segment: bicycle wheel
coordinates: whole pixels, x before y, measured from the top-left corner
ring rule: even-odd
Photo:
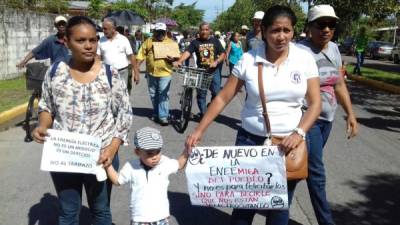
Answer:
[[[29,100],[27,108],[26,113],[24,128],[26,132],[26,135],[24,139],[25,142],[31,142],[33,139],[31,133],[36,126],[37,126],[38,120],[38,112],[36,108],[35,110],[34,103],[35,99],[39,99],[40,94],[35,91],[34,91],[31,96]]]
[[[190,117],[191,110],[192,106],[192,94],[193,90],[190,88],[185,88],[180,99],[181,108],[181,112],[178,118],[179,122],[179,132],[182,133],[186,130]]]

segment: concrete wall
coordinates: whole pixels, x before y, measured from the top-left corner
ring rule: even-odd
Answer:
[[[55,33],[54,22],[55,15],[49,14],[41,14],[29,11],[11,9],[0,6],[0,80],[9,79],[14,78],[25,70],[18,70],[15,65],[23,59],[27,53],[40,43],[40,42],[51,34]],[[33,58],[30,62],[34,62]]]

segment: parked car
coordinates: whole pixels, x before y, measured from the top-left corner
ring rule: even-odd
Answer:
[[[372,41],[368,43],[366,51],[366,56],[368,56],[372,58],[373,59],[386,58],[390,60],[392,59],[392,51],[394,47],[392,43],[388,42],[380,41]]]
[[[392,54],[393,61],[395,64],[399,64],[400,62],[400,44],[396,45],[393,49]]]
[[[338,44],[339,50],[340,52],[345,54],[348,55],[353,55],[354,51],[354,38],[348,37],[344,39],[343,42],[342,42]]]

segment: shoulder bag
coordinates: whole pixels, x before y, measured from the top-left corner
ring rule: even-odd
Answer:
[[[308,174],[308,163],[307,148],[306,144],[303,139],[300,144],[295,148],[289,151],[285,156],[286,166],[287,180],[299,180],[307,178]],[[263,79],[262,71],[263,67],[262,63],[258,63],[258,80],[259,92],[261,103],[263,110],[262,114],[264,118],[264,122],[267,130],[267,136],[266,145],[279,145],[285,137],[276,136],[272,136],[270,123],[267,111],[266,105],[266,101],[264,92]]]

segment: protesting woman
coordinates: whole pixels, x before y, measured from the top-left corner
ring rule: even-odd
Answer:
[[[266,11],[262,23],[262,32],[264,43],[257,48],[245,53],[233,69],[232,73],[222,91],[212,102],[204,117],[196,128],[186,139],[186,147],[190,148],[198,144],[202,136],[210,124],[245,84],[246,88],[246,99],[241,114],[242,127],[238,131],[235,144],[239,146],[248,145],[263,145],[266,138],[267,129],[264,124],[263,112],[258,87],[258,69],[261,64],[265,95],[271,127],[272,134],[278,136],[285,136],[280,145],[282,151],[289,152],[302,142],[305,135],[320,113],[320,100],[318,70],[314,60],[310,54],[291,43],[293,37],[296,18],[292,10],[285,6],[274,6]],[[233,209],[231,224],[236,225],[251,225],[256,209]],[[267,225],[287,225],[289,218],[289,210],[267,210]],[[288,195],[290,203],[294,192],[296,181],[288,181]],[[309,104],[308,109],[303,113],[301,107],[305,98]]]
[[[226,49],[227,58],[226,60],[229,66],[230,72],[231,74],[233,68],[237,63],[240,59],[243,53],[242,45],[240,41],[239,40],[239,36],[240,36],[238,32],[234,32],[232,35],[228,44],[227,51]]]
[[[47,129],[52,129],[90,135],[101,139],[102,143],[100,155],[98,162],[106,167],[112,163],[118,167],[118,157],[117,152],[120,145],[127,142],[127,135],[132,119],[132,114],[125,82],[121,80],[117,71],[106,66],[96,59],[97,41],[95,24],[86,17],[78,16],[70,18],[66,27],[66,43],[72,54],[72,59],[67,63],[62,62],[54,63],[46,74],[42,91],[42,97],[39,103],[39,124],[33,133],[34,140],[39,143],[43,143],[48,135]],[[94,225],[111,225],[111,216],[109,204],[111,187],[109,181],[98,182],[95,175],[88,174],[57,172],[50,172],[59,199],[60,205],[59,225],[71,224],[78,225],[81,206],[82,188],[85,187],[88,202]]]

